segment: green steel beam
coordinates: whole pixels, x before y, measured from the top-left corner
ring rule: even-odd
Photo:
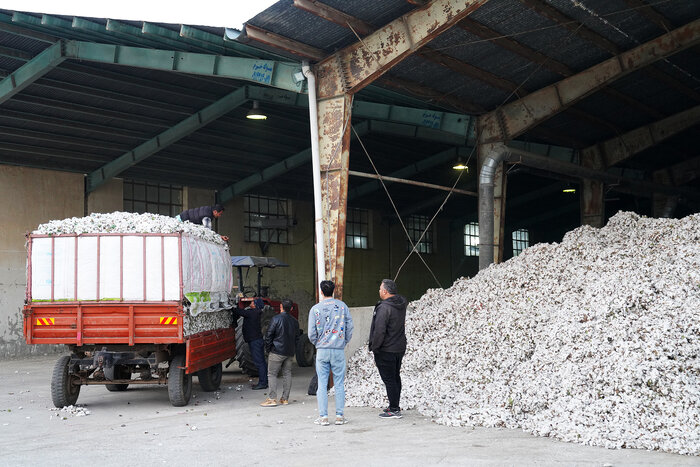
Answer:
[[[229,94],[193,115],[189,117],[155,137],[119,157],[113,161],[94,171],[88,175],[86,190],[90,193],[107,181],[132,166],[215,120],[241,105],[248,100],[246,89],[245,86]]]
[[[304,81],[297,81],[294,76],[301,71],[300,66],[289,63],[214,55],[165,50],[151,49],[74,41],[66,41],[66,58],[106,63],[110,63],[141,68],[169,71],[176,71],[198,75],[225,77],[249,81],[298,92],[302,90]]]
[[[406,178],[429,169],[438,165],[451,161],[455,162],[459,157],[468,158],[473,149],[461,146],[448,149],[391,173],[386,176],[397,178]],[[348,200],[352,200],[373,192],[381,188],[381,183],[378,181],[371,181],[349,191],[348,196]],[[387,181],[386,185],[392,183]]]
[[[60,64],[65,58],[62,51],[64,45],[63,41],[59,41],[46,49],[5,78],[0,83],[0,104],[3,103]]]
[[[311,161],[311,148],[307,148],[287,158],[241,180],[227,187],[220,191],[218,199],[221,204],[225,203],[237,196],[241,196],[256,187],[307,163]],[[360,137],[368,133],[368,125],[359,125],[355,128]],[[351,138],[356,138],[354,133]]]

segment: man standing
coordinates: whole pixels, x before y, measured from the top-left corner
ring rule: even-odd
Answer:
[[[348,306],[343,302],[333,298],[335,285],[332,281],[324,280],[320,284],[322,300],[310,309],[308,321],[308,339],[317,347],[316,368],[318,379],[317,399],[319,416],[313,423],[325,426],[329,425],[328,414],[328,394],[326,390],[330,371],[332,371],[335,387],[335,403],[336,413],[335,424],[340,426],[348,422],[344,416],[345,396],[344,382],[346,366],[344,350],[346,344],[351,340],[354,327]]]
[[[389,405],[379,416],[383,418],[401,418],[400,402],[401,386],[400,370],[407,343],[405,332],[405,320],[407,304],[406,298],[398,294],[397,286],[393,280],[385,279],[380,283],[379,294],[381,300],[375,307],[370,331],[369,344],[369,350],[373,352],[375,363],[386,388]]]
[[[248,344],[254,364],[258,370],[259,378],[257,385],[253,386],[252,390],[268,389],[267,371],[267,367],[264,356],[263,343],[263,338],[261,328],[261,321],[264,305],[262,298],[254,298],[254,306],[243,309],[236,310],[236,312],[244,318],[242,331],[244,340]]]
[[[272,317],[264,339],[265,347],[269,354],[268,361],[268,381],[271,389],[267,399],[259,405],[266,407],[273,407],[277,405],[277,377],[281,368],[283,377],[283,391],[279,403],[283,405],[288,404],[292,380],[291,372],[292,360],[295,354],[296,345],[299,338],[299,325],[297,320],[289,314],[293,305],[292,300],[284,299],[280,306],[280,313]]]
[[[188,221],[195,224],[200,224],[213,231],[212,224],[212,220],[221,217],[224,210],[223,206],[219,204],[215,204],[214,206],[205,206],[189,209],[182,212],[175,218],[181,221]],[[228,241],[228,236],[222,236],[223,241]]]

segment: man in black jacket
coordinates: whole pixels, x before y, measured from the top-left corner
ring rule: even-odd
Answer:
[[[379,289],[380,302],[375,306],[370,332],[369,343],[369,350],[373,352],[376,366],[385,385],[390,406],[378,415],[383,418],[401,418],[400,402],[401,386],[400,370],[407,343],[405,332],[405,321],[407,302],[406,298],[398,294],[397,286],[393,280],[383,279]]]
[[[254,299],[253,306],[236,310],[236,314],[243,317],[243,323],[242,330],[244,341],[248,344],[253,362],[258,370],[258,383],[251,388],[255,390],[267,389],[268,385],[267,372],[268,372],[264,354],[264,346],[261,328],[261,320],[264,307],[264,303],[263,299],[258,297]]]
[[[205,206],[189,209],[182,212],[176,218],[181,221],[188,221],[195,224],[200,224],[213,231],[212,224],[213,219],[221,217],[224,210],[223,206],[219,204],[215,204],[214,206]],[[228,236],[222,236],[223,241],[228,241]]]
[[[299,336],[299,325],[297,320],[289,314],[293,305],[292,300],[284,299],[280,306],[280,313],[272,317],[265,336],[265,349],[269,352],[268,361],[268,378],[270,391],[267,399],[259,405],[266,407],[272,407],[277,406],[277,377],[281,368],[283,376],[283,391],[279,403],[283,405],[288,404],[292,381],[291,372],[292,359],[294,358],[296,346]]]

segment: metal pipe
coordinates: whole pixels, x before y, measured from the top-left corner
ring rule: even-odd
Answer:
[[[505,159],[508,149],[504,144],[497,144],[492,147],[482,164],[479,179],[479,194],[478,213],[479,217],[478,221],[479,229],[479,270],[487,268],[494,260],[494,179],[496,171],[500,163]]]
[[[323,230],[322,201],[321,194],[321,174],[319,140],[317,99],[316,96],[316,82],[315,77],[309,66],[308,62],[304,61],[302,65],[302,71],[308,82],[309,109],[312,161],[314,197],[315,223],[317,276],[316,287],[317,289],[321,281],[325,279],[326,275],[325,258],[325,248]]]
[[[479,194],[471,191],[464,190],[433,184],[411,180],[373,174],[354,171],[349,171],[349,175],[367,178],[384,180],[386,181],[400,183],[434,189],[472,196],[476,197]]]

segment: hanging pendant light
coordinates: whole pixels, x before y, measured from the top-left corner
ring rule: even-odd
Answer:
[[[253,106],[248,112],[246,116],[246,118],[254,120],[263,120],[267,119],[267,115],[266,115],[260,110],[259,106],[259,102],[256,100],[253,101]]]
[[[468,167],[462,157],[459,157],[456,162],[455,164],[452,168],[455,170],[466,170],[468,174]]]

